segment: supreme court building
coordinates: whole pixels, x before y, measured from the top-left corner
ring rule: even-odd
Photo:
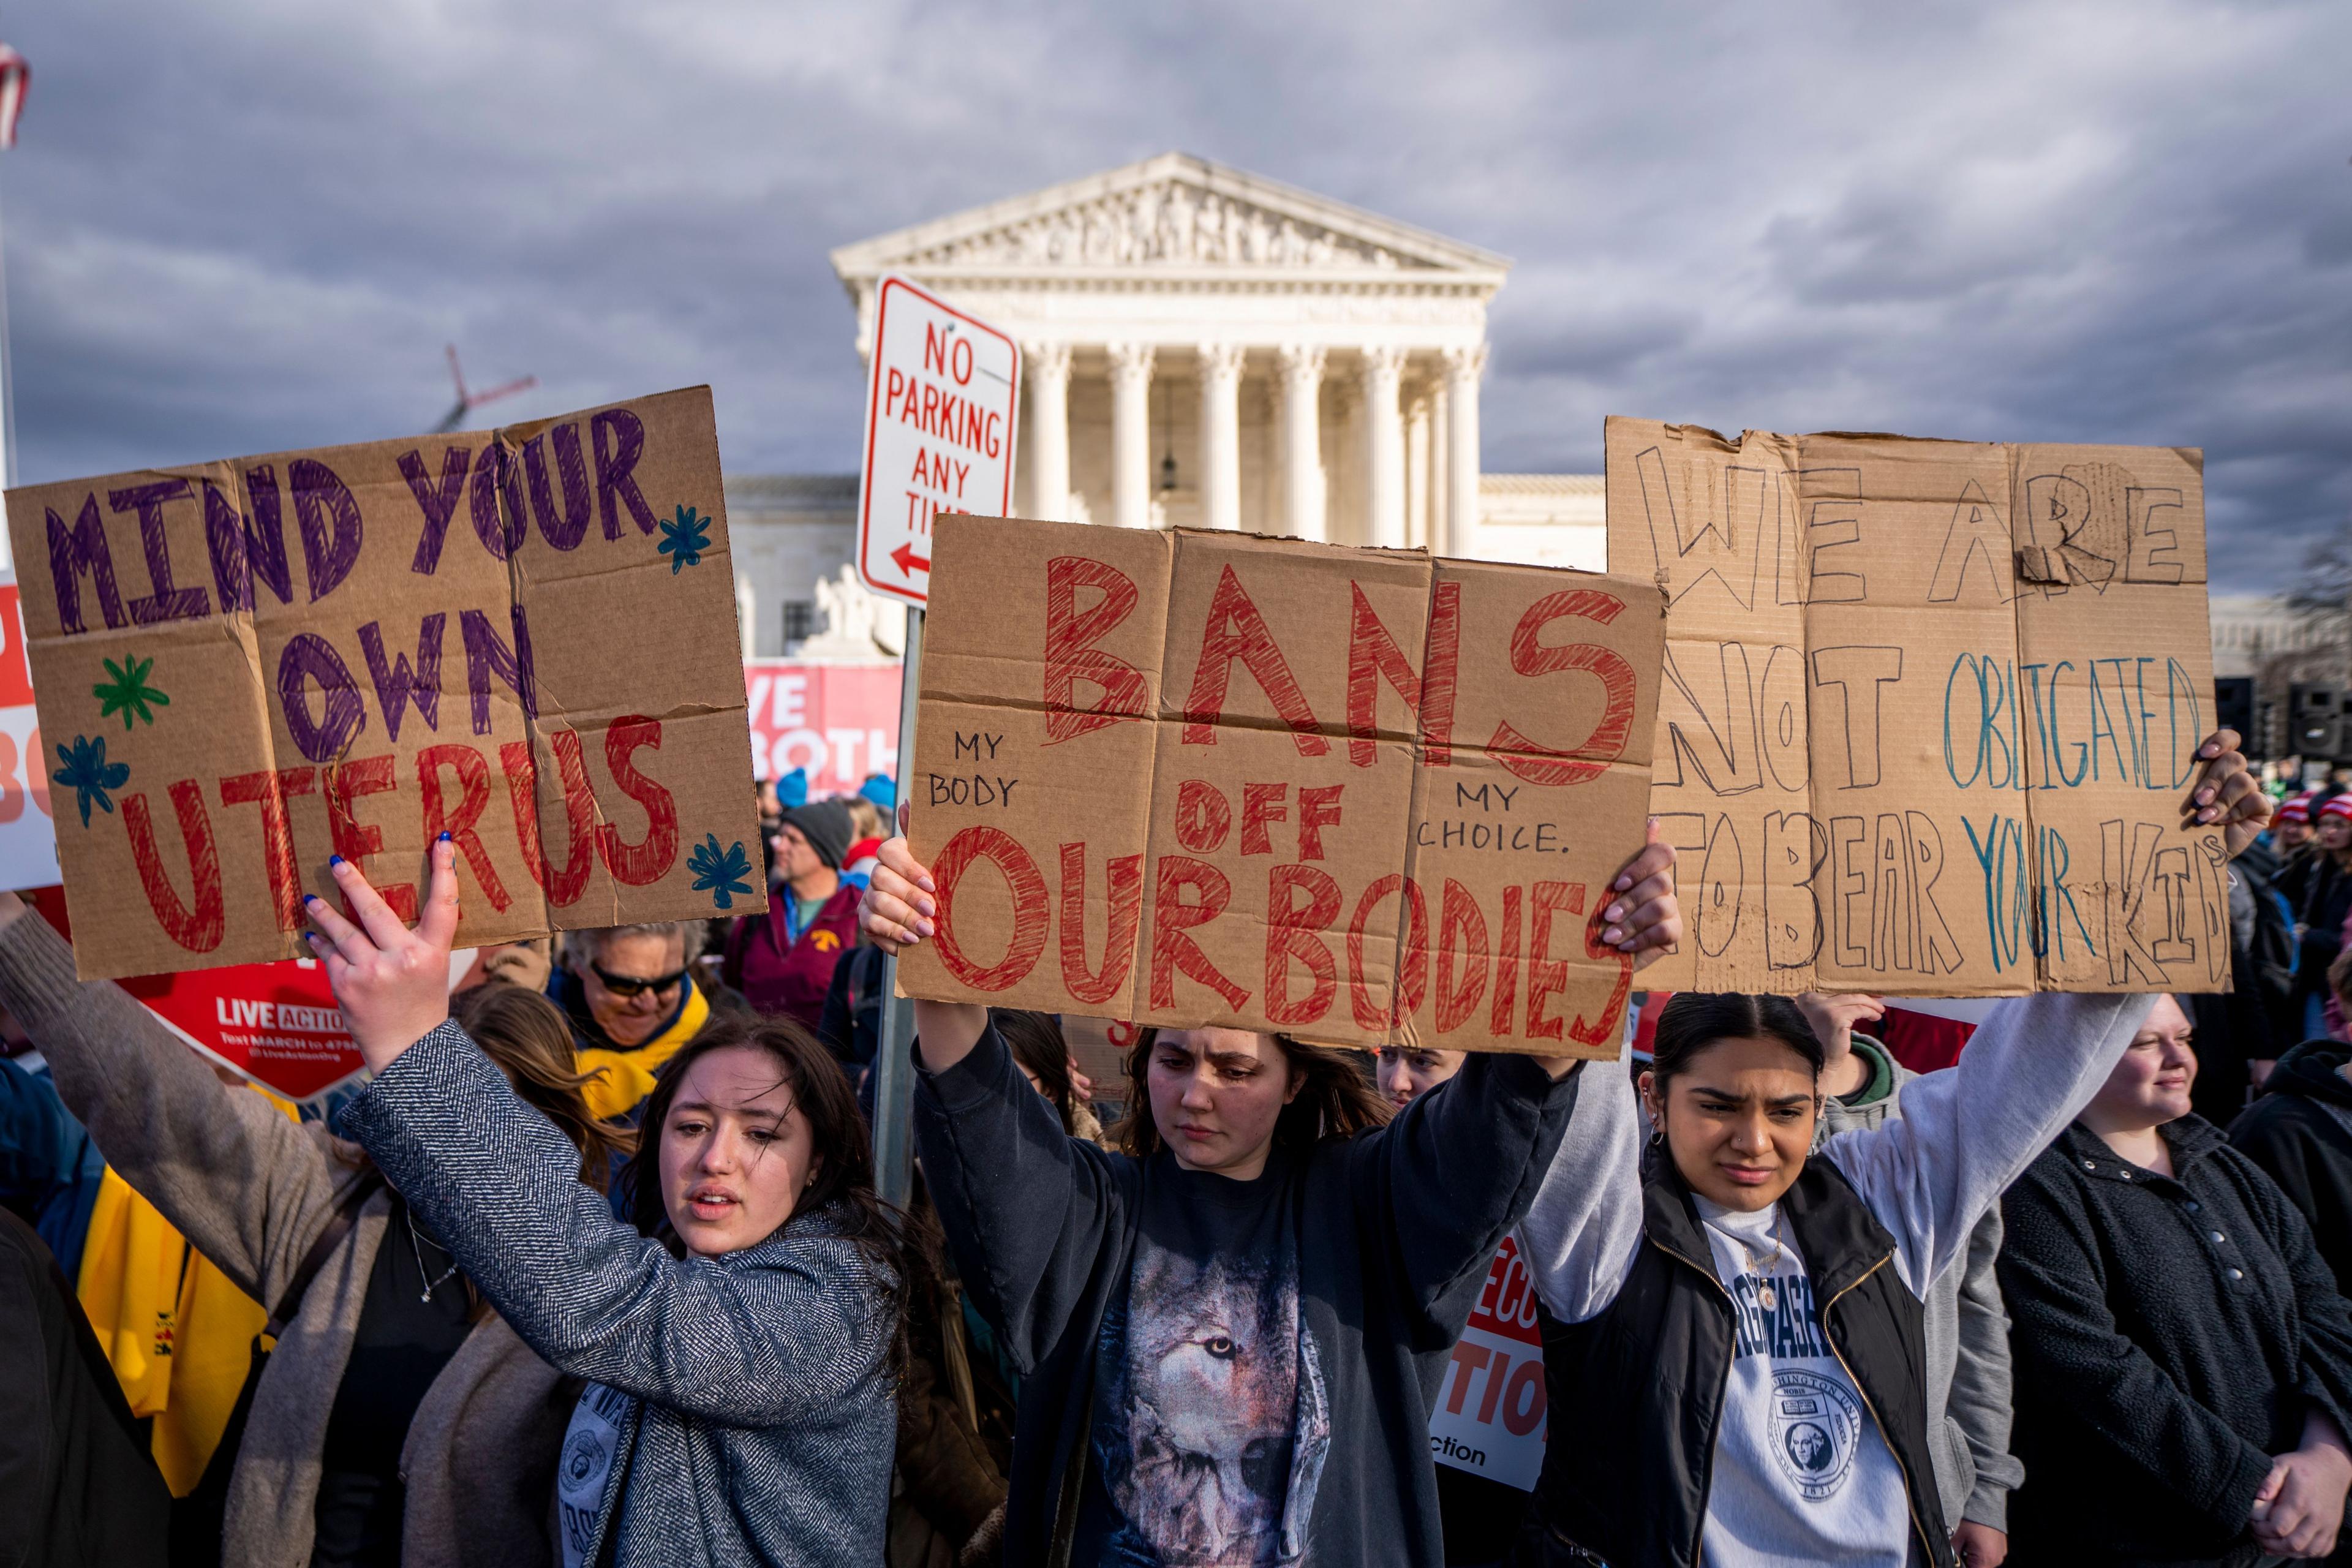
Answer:
[[[1480,383],[1487,357],[1486,307],[1510,268],[1505,257],[1188,154],[1171,153],[839,247],[830,258],[855,309],[857,350],[868,353],[876,289],[884,273],[899,272],[1010,332],[1024,345],[1023,402],[1014,507],[1020,515],[1127,527],[1202,526],[1597,570],[1605,564],[1600,476],[1483,474],[1480,462]],[[855,476],[789,476],[730,479],[727,494],[748,656],[858,657],[873,616],[838,626],[855,540]]]

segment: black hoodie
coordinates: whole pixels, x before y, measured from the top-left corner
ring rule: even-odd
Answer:
[[[2319,1251],[2340,1284],[2352,1282],[2352,1086],[2338,1070],[2352,1058],[2352,1044],[2322,1037],[2294,1047],[2278,1059],[2262,1098],[2238,1116],[2229,1128],[2230,1142],[2272,1177],[2309,1222]]]

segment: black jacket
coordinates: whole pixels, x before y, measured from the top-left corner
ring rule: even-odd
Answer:
[[[2012,1448],[2026,1467],[2026,1483],[2011,1500],[2011,1563],[2121,1564],[2251,1562],[2248,1515],[2274,1455],[2296,1448],[2306,1412],[2315,1405],[2342,1426],[2352,1410],[2352,1315],[2302,1217],[2268,1177],[2202,1119],[2190,1114],[2161,1129],[2177,1173],[2167,1179],[2122,1160],[2079,1122],[2068,1128],[2011,1188],[2002,1202],[2006,1237],[1997,1268],[2011,1315],[2016,1412]]]
[[[2302,886],[2302,895],[2295,906],[2296,920],[2305,928],[2299,940],[2294,983],[2297,1007],[2309,996],[2326,996],[2328,993],[2326,972],[2342,949],[2344,927],[2347,916],[2352,916],[2352,871],[2347,871],[2325,851],[2315,851]]]
[[[1643,1168],[1643,1241],[1627,1281],[1608,1309],[1585,1322],[1566,1326],[1543,1314],[1550,1443],[1517,1563],[1573,1563],[1576,1547],[1612,1564],[1688,1568],[1698,1563],[1714,1454],[1735,1347],[1735,1318],[1687,1188],[1668,1157],[1654,1145]],[[1822,1309],[1823,1328],[1899,1465],[1909,1497],[1916,1559],[1948,1568],[1953,1562],[1926,1431],[1924,1307],[1891,1267],[1895,1242],[1830,1161],[1811,1159],[1780,1202]],[[1591,1442],[1565,1440],[1578,1433],[1597,1435]]]
[[[2352,1131],[2327,1108],[2333,1105],[2352,1117],[2352,1086],[2336,1070],[2352,1058],[2352,1046],[2325,1037],[2294,1047],[2278,1059],[2263,1097],[2230,1124],[2229,1141],[2270,1175],[2309,1224],[2320,1254],[2340,1284],[2352,1279]]]
[[[1452,1352],[1502,1239],[1523,1216],[1559,1146],[1580,1074],[1555,1082],[1527,1058],[1483,1053],[1382,1127],[1274,1157],[1261,1180],[1288,1182],[1297,1217],[1299,1328],[1315,1343],[1328,1399],[1330,1439],[1312,1513],[1308,1561],[1437,1565],[1443,1555],[1428,1421]],[[1107,1312],[1125,1286],[1155,1186],[1214,1179],[1179,1172],[1166,1152],[1138,1161],[1067,1135],[1051,1104],[1030,1088],[992,1026],[965,1059],[941,1074],[919,1069],[913,1108],[917,1149],[961,1278],[1022,1377],[1003,1553],[1006,1564],[1047,1564],[1058,1519],[1075,1523],[1091,1447],[1095,1359]]]
[[[53,1258],[34,1231],[15,1215],[0,1209],[0,1563],[9,1568],[160,1568],[165,1562],[171,1498],[93,1332]]]

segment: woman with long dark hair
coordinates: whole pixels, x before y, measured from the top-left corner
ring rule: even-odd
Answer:
[[[1218,1027],[1147,1031],[1129,1057],[1130,1108],[1111,1152],[1071,1136],[1024,1076],[985,1007],[918,1002],[917,1145],[961,1276],[1022,1377],[1003,1545],[1007,1563],[1439,1563],[1443,1552],[1428,1407],[1498,1244],[1521,1215],[1557,1144],[1575,1088],[1571,1060],[1486,1053],[1394,1120],[1351,1056],[1284,1037]],[[1623,870],[1602,938],[1640,961],[1679,938],[1669,847],[1654,843]],[[900,837],[883,846],[860,918],[866,938],[895,952],[931,935],[936,911],[932,881]]]
[[[316,1122],[296,1123],[264,1096],[224,1084],[157,1016],[110,982],[78,982],[71,948],[13,893],[0,893],[0,999],[46,1053],[62,1100],[88,1125],[118,1172],[236,1286],[274,1316],[275,1350],[255,1353],[244,1393],[199,1482],[173,1506],[173,1561],[351,1567],[412,1563],[531,1565],[556,1559],[546,1523],[557,1454],[572,1399],[560,1378],[484,1300],[428,1217],[409,1208],[361,1151]],[[550,1157],[572,1179],[600,1184],[631,1135],[589,1112],[562,1014],[546,998],[501,984],[459,993],[454,1005],[485,1053],[484,1073],[549,1132]]]
[[[1549,1314],[1545,1344],[1551,1445],[1513,1562],[1526,1568],[1602,1563],[1677,1568],[1806,1562],[1948,1568],[1957,1561],[1927,1442],[1924,1295],[1968,1246],[1979,1217],[2095,1092],[2149,1012],[2149,996],[2046,994],[2000,1002],[1954,1068],[1907,1083],[1900,1119],[1829,1137],[1811,1158],[1824,1049],[1801,1012],[1786,997],[1683,994],[1665,1005],[1640,1093],[1652,1131],[1646,1141],[1625,1074],[1597,1074],[1579,1097],[1572,1130],[1519,1232],[1522,1255]],[[2193,821],[2221,823],[2233,854],[2263,829],[2271,809],[2223,731],[2199,748],[2205,767],[2183,808]],[[1562,1441],[1566,1434],[1607,1434],[1606,1441]]]
[[[876,1195],[869,1149],[846,1079],[808,1032],[785,1019],[718,1026],[671,1058],[646,1103],[640,1152],[627,1176],[630,1226],[578,1178],[578,1160],[562,1138],[523,1105],[448,1013],[441,985],[458,904],[448,836],[435,844],[425,911],[411,931],[346,861],[333,872],[357,922],[311,897],[312,942],[375,1079],[343,1112],[344,1123],[498,1310],[548,1363],[587,1382],[564,1437],[557,1485],[565,1563],[877,1562],[888,1496],[905,1246],[895,1214]]]

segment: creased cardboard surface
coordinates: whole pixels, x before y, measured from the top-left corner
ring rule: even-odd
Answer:
[[[457,846],[464,946],[587,927],[763,910],[732,578],[709,392],[697,387],[493,432],[463,432],[21,488],[6,500],[79,971],[97,978],[303,955],[301,895],[332,895],[329,856],[353,858],[395,907],[413,913],[429,842],[446,828]]]
[[[1149,531],[950,516],[938,521],[915,753],[908,776],[912,846],[941,888],[939,934],[900,962],[906,994],[1155,1023],[1287,1031],[1312,1041],[1612,1055],[1630,984],[1628,963],[1591,943],[1615,869],[1643,844],[1664,617],[1662,595],[1646,582],[1213,531]]]
[[[1657,582],[1670,604],[1652,805],[1680,854],[1676,876],[1689,938],[1643,978],[1655,988],[1794,993],[1812,989],[1929,995],[2004,994],[2040,989],[2210,991],[2229,985],[2228,877],[2220,829],[2179,826],[2197,744],[2212,725],[2200,454],[2183,449],[1971,444],[1870,435],[1722,436],[1696,427],[1612,417],[1606,434],[1611,570]]]

